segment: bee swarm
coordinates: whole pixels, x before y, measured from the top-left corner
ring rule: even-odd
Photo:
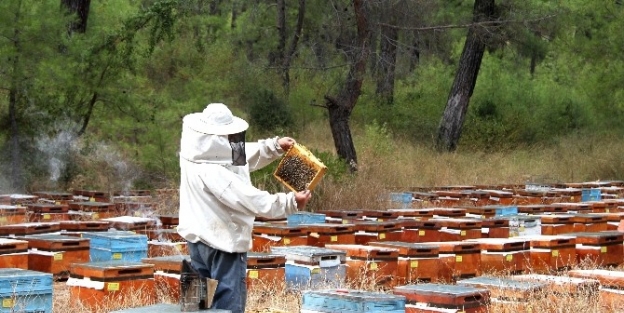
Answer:
[[[276,174],[278,176],[286,183],[292,187],[297,191],[302,191],[306,189],[317,173],[314,168],[312,168],[298,156],[292,156],[284,159],[281,166],[278,170]]]

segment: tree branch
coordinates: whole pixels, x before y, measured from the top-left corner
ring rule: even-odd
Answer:
[[[436,26],[420,27],[406,27],[384,23],[377,23],[377,25],[382,26],[403,30],[427,31],[448,29],[467,28],[478,26],[486,27],[491,26],[496,26],[501,24],[505,24],[530,23],[538,22],[556,17],[556,14],[552,14],[541,17],[533,19],[523,20],[507,20],[487,21],[477,22],[462,24],[440,25]]]

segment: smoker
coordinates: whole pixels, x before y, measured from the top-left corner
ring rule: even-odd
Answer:
[[[208,278],[204,278],[191,266],[187,260],[182,261],[180,280],[180,302],[181,312],[193,312],[201,310],[208,309],[212,306],[212,302],[218,281]]]

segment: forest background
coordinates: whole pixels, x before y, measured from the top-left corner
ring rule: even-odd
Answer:
[[[621,0],[592,1],[494,0],[330,0],[326,1],[264,0],[7,0],[0,3],[0,192],[83,189],[112,190],[178,188],[178,155],[182,116],[202,110],[209,102],[223,102],[250,122],[248,141],[273,135],[290,136],[313,151],[329,168],[313,202],[314,207],[346,207],[373,201],[389,189],[450,185],[487,185],[533,181],[542,183],[621,179],[624,175],[624,88],[624,6]],[[275,165],[253,175],[254,184],[271,191],[284,190],[271,175]]]

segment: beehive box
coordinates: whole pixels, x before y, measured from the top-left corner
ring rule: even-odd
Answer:
[[[469,286],[488,289],[492,298],[511,300],[519,300],[526,301],[540,297],[542,292],[546,291],[548,287],[548,284],[544,282],[524,281],[518,281],[513,279],[513,275],[511,278],[507,278],[491,276],[482,276],[458,281],[457,284],[463,286]]]
[[[483,309],[482,312],[486,312],[486,308],[490,301],[490,291],[487,289],[468,286],[428,283],[424,284],[418,284],[398,286],[393,289],[393,294],[398,295],[403,295],[406,299],[407,303],[413,304],[424,303],[430,306],[435,307],[466,310],[471,309]]]
[[[182,267],[182,261],[187,260],[190,264],[190,255],[177,255],[173,256],[167,256],[142,259],[140,262],[154,265],[154,274],[155,286],[159,294],[164,295],[174,302],[179,301],[180,291],[180,279]]]
[[[28,269],[28,242],[23,240],[14,239],[10,239],[0,238],[0,268],[15,268]]]
[[[94,311],[99,307],[105,306],[112,310],[121,308],[127,305],[131,300],[133,304],[145,305],[154,304],[156,301],[154,273],[152,264],[136,262],[109,261],[105,262],[73,263],[70,269],[70,277],[67,282],[71,299]]]
[[[270,286],[276,286],[285,281],[285,267],[286,259],[284,255],[274,253],[256,252],[249,252],[247,256],[247,260],[246,281],[248,290],[259,287],[264,288]]]
[[[26,220],[26,208],[12,205],[4,205],[0,204],[0,225],[12,224],[19,223],[24,223]]]
[[[368,245],[375,246],[393,248],[397,249],[399,253],[397,275],[397,284],[412,283],[419,281],[422,282],[434,282],[439,281],[441,265],[441,260],[439,257],[439,246],[432,244],[423,244],[403,242],[369,242]]]
[[[355,226],[352,224],[341,224],[322,223],[318,224],[307,224],[303,225],[305,230],[308,234],[307,239],[307,244],[311,246],[323,247],[327,244],[355,244]]]
[[[356,290],[330,289],[325,290],[313,290],[305,291],[302,296],[302,302],[301,313],[312,312],[342,312],[365,313],[375,313],[379,312],[392,313],[405,313],[405,296],[388,294],[380,292],[372,292]]]
[[[311,151],[301,144],[295,144],[284,155],[274,173],[274,177],[292,191],[296,192],[306,190],[313,190],[320,181],[326,172],[327,168],[319,159],[315,157]]]
[[[288,288],[297,290],[302,289],[317,288],[326,287],[331,284],[337,284],[338,287],[346,280],[346,252],[343,251],[311,246],[294,246],[292,247],[272,247],[271,252],[285,257],[286,261],[285,266],[285,278]]]
[[[42,223],[24,223],[4,225],[0,226],[0,236],[17,236],[33,234],[49,233],[59,231],[60,229],[60,222],[44,222]]]
[[[92,213],[81,215],[84,217],[95,220],[114,217],[117,215],[117,208],[116,204],[107,202],[94,202],[91,201],[87,202],[75,202],[69,203],[69,209],[71,210],[88,213]]]
[[[75,263],[88,262],[90,258],[90,254],[89,239],[70,236],[51,234],[41,234],[22,237],[19,239],[27,241],[30,249],[29,254],[28,265],[29,269],[53,274],[55,278],[67,278],[69,273],[69,268],[70,264]]]
[[[53,280],[51,274],[28,270],[13,268],[2,268],[0,271],[0,297],[2,305],[0,308],[0,312],[30,312],[51,313],[53,301]]]
[[[90,257],[92,262],[101,261],[121,260],[126,261],[139,261],[147,256],[147,236],[126,231],[110,231],[106,232],[85,232],[82,236],[91,240],[90,245]]]

